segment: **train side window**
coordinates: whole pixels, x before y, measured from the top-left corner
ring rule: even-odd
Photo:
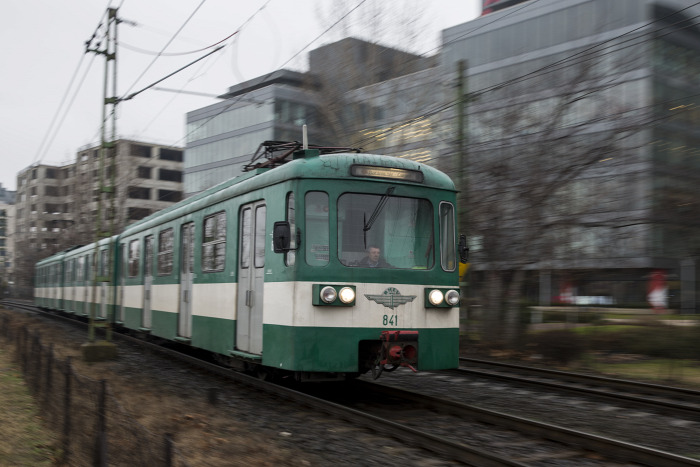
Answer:
[[[209,216],[204,219],[204,234],[202,246],[202,271],[209,272],[223,271],[225,267],[226,247],[226,212],[222,211],[213,215]]]
[[[250,229],[252,212],[250,208],[246,208],[241,213],[240,231],[241,233],[240,262],[240,267],[244,269],[249,268],[250,264],[249,264],[251,241]]]
[[[286,220],[289,222],[291,235],[290,242],[290,249],[294,250],[297,247],[296,242],[296,226],[295,203],[295,197],[293,192],[289,192],[287,196],[286,207]],[[285,264],[292,267],[295,263],[296,255],[296,251],[288,251],[285,255]]]
[[[109,259],[108,254],[108,250],[104,249],[100,250],[98,270],[98,274],[103,277],[107,276],[108,266],[108,261]]]
[[[170,275],[173,270],[173,258],[174,236],[174,232],[173,227],[159,232],[157,268],[159,275]]]
[[[255,208],[255,232],[254,255],[254,268],[260,268],[264,267],[265,261],[266,233],[266,205],[262,205]]]
[[[76,280],[80,282],[81,281],[83,281],[84,277],[84,263],[85,257],[81,256],[82,257],[79,257],[77,261]]]
[[[440,223],[440,240],[441,262],[443,270],[448,271],[454,271],[456,267],[456,248],[455,235],[454,208],[451,203],[441,202],[439,210],[440,216],[439,225]]]
[[[128,277],[134,277],[138,276],[139,272],[140,249],[139,240],[133,240],[129,243],[128,258]]]
[[[328,194],[324,192],[307,192],[305,198],[305,255],[307,264],[314,266],[323,266],[329,263],[329,207]]]

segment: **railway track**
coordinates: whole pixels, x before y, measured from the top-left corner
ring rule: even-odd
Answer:
[[[672,413],[678,416],[700,419],[700,391],[690,389],[584,374],[469,358],[460,358],[461,365],[467,365],[453,371],[460,375],[469,375],[512,383],[550,389],[592,397],[616,403],[622,403],[637,409],[649,410],[666,415]]]
[[[630,462],[654,466],[700,466],[700,461],[677,455],[557,426],[463,404],[448,400],[362,381],[356,381],[346,386],[333,385],[309,385],[298,387],[288,387],[274,384],[209,363],[194,357],[120,334],[115,334],[116,338],[125,340],[186,363],[259,391],[344,420],[355,426],[361,426],[382,436],[399,440],[407,446],[423,449],[439,456],[447,461],[479,466],[564,465],[624,465]],[[34,312],[40,311],[25,303],[5,303],[6,305]],[[47,313],[51,318],[59,315]]]

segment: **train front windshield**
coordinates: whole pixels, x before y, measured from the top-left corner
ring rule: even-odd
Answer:
[[[415,268],[431,269],[435,262],[433,227],[433,209],[431,203],[422,199],[376,195],[347,193],[338,198],[338,257],[342,264],[352,267],[376,267],[410,269]]]
[[[357,193],[344,193],[338,198],[337,209],[338,258],[343,265],[355,268],[432,269],[437,261],[445,271],[453,271],[456,266],[454,238],[454,210],[452,204],[444,202],[440,204],[438,213],[440,217],[438,232],[434,232],[434,205],[426,199],[395,196],[388,190],[384,195]],[[330,260],[329,238],[332,231],[329,224],[329,212],[331,208],[327,193],[313,190],[305,195],[306,219],[306,241],[305,255],[307,264],[314,266],[325,266]]]
[[[454,244],[454,213],[451,203],[441,203],[439,209],[440,220],[438,232],[434,232],[434,206],[427,199],[392,196],[390,188],[384,195],[351,193],[342,194],[337,200],[337,255],[340,262],[347,267],[359,268],[368,267],[402,269],[432,269],[438,261],[445,270],[453,270],[456,264]],[[306,259],[308,264],[320,266],[328,263],[329,207],[327,194],[321,192],[309,192],[306,196],[306,224],[307,230]]]

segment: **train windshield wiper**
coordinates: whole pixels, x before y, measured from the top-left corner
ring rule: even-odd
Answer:
[[[388,188],[377,204],[372,213],[369,220],[364,219],[364,225],[363,229],[365,249],[367,248],[367,243],[366,239],[367,233],[371,228],[386,204],[389,198],[395,189],[393,186]]]

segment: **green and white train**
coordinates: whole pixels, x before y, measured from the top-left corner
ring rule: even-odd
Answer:
[[[117,326],[210,351],[233,366],[268,375],[279,373],[305,380],[353,377],[371,370],[375,376],[402,365],[423,371],[458,367],[459,325],[458,261],[466,252],[462,237],[457,245],[455,221],[455,186],[447,175],[429,166],[405,159],[349,152],[322,154],[318,148],[294,151],[292,160],[279,166],[254,168],[243,175],[209,189],[127,227],[123,233],[95,244],[70,249],[36,263],[36,305],[112,322]],[[368,250],[381,257],[375,262],[366,262]]]

